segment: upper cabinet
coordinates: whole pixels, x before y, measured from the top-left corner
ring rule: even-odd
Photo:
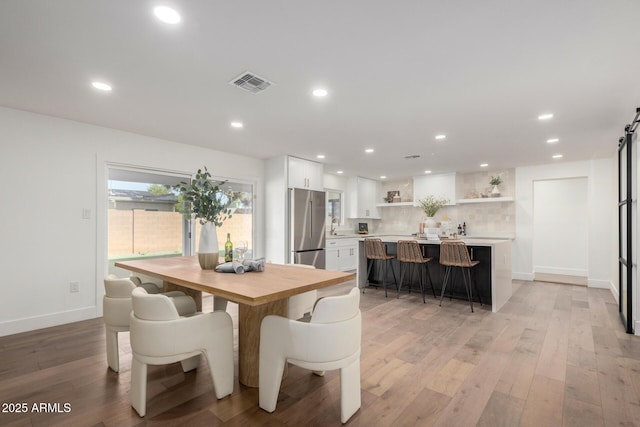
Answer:
[[[288,188],[300,188],[313,190],[324,191],[323,178],[323,164],[298,158],[294,157],[288,157]]]
[[[456,205],[456,173],[448,173],[444,174],[419,176],[413,178],[413,200],[415,205],[417,206],[420,200],[430,195],[438,197],[443,197],[449,200],[448,205]]]
[[[377,197],[379,190],[377,181],[360,177],[352,177],[348,179],[347,189],[348,207],[348,218],[369,219],[381,219],[380,212],[376,206],[377,202]]]

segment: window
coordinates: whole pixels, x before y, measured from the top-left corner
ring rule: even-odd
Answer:
[[[150,257],[191,255],[190,247],[188,239],[189,225],[178,210],[176,193],[171,187],[182,181],[188,180],[189,176],[174,175],[148,171],[119,168],[114,167],[109,169],[108,192],[108,260],[114,260],[141,257]]]
[[[172,188],[183,181],[189,181],[191,176],[166,172],[115,166],[109,167],[108,191],[108,261],[145,257],[184,256],[196,255],[200,233],[200,224],[198,220],[188,220],[183,217],[179,193]],[[228,181],[223,185],[223,189],[240,193],[240,199],[232,209],[232,214],[217,231],[219,249],[223,257],[225,244],[228,232],[236,249],[239,241],[247,242],[246,258],[253,256],[253,184],[234,181]]]
[[[218,245],[221,257],[224,257],[224,244],[229,234],[235,250],[234,258],[238,257],[237,250],[239,242],[243,241],[247,243],[247,250],[245,257],[249,258],[253,257],[253,184],[228,181],[222,187],[223,190],[230,190],[240,193],[240,198],[236,206],[232,207],[232,216],[225,221],[222,226],[217,229]],[[194,250],[197,250],[200,234],[200,222],[196,220],[194,233],[195,239]]]
[[[327,190],[327,214],[329,218],[328,224],[332,224],[332,228],[342,224],[343,222],[342,192],[334,190]]]

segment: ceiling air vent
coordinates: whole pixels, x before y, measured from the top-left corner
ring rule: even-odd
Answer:
[[[274,84],[274,83],[267,80],[252,73],[247,71],[241,74],[228,83],[239,88],[255,94],[259,93],[265,90],[269,87]]]
[[[420,158],[420,155],[416,154],[411,154],[413,155],[408,155],[404,156],[404,159],[415,159]]]

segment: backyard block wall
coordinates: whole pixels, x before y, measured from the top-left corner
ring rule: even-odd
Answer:
[[[141,210],[124,210],[108,209],[108,255],[109,259],[139,255],[181,253],[182,247],[182,215],[178,212],[149,211]],[[252,214],[236,213],[223,224],[218,230],[219,247],[222,249],[226,240],[226,233],[230,233],[235,246],[235,242],[242,240],[248,241],[250,249],[252,245],[251,233],[252,227]],[[196,220],[196,249],[198,244],[200,224]]]

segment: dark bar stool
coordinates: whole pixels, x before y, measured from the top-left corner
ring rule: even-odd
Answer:
[[[441,295],[440,306],[442,302],[447,284],[451,277],[451,273],[452,267],[460,267],[462,272],[465,287],[472,312],[473,308],[471,282],[471,275],[470,270],[480,262],[471,260],[465,243],[459,240],[446,240],[441,242],[440,249],[440,264],[446,266]],[[480,294],[477,289],[477,285],[474,280],[474,286],[478,295],[482,307],[482,300]]]
[[[408,263],[409,271],[409,292],[411,292],[411,275],[412,267],[415,265],[419,267],[418,273],[419,283],[423,298],[423,303],[425,303],[424,277],[426,274],[426,280],[431,288],[435,299],[436,296],[434,288],[431,280],[427,263],[433,260],[430,258],[425,258],[417,241],[413,240],[399,240],[397,246],[397,258],[400,263],[400,281],[398,287],[397,299],[399,297],[399,293],[402,286],[405,271]]]
[[[376,260],[382,261],[381,265],[379,264],[382,270],[382,282],[385,292],[385,297],[387,297],[387,290],[385,280],[387,262],[388,264],[389,262],[397,289],[397,282],[392,262],[395,256],[386,254],[386,247],[379,238],[365,238],[364,242],[365,254],[368,263],[367,272],[367,281],[372,268]]]

